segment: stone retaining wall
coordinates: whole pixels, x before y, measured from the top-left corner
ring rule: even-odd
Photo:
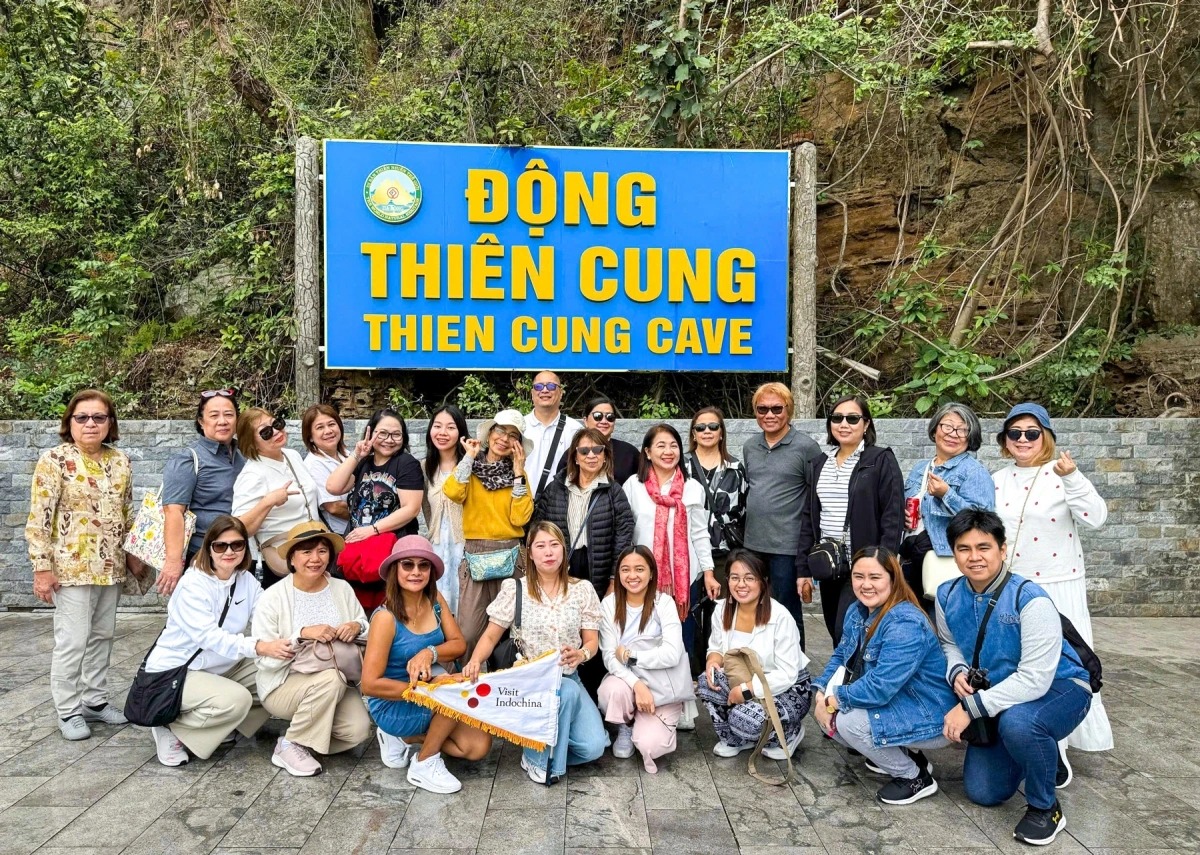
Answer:
[[[1084,533],[1089,596],[1094,614],[1113,616],[1200,616],[1200,464],[1200,419],[1059,419],[1055,424],[1061,447],[1069,450],[1109,504],[1109,519],[1102,531]],[[58,443],[55,423],[0,420],[0,609],[29,608],[40,604],[33,598],[23,530],[28,509],[30,477],[41,451]],[[191,422],[130,421],[121,423],[121,448],[134,460],[135,498],[159,485],[161,469],[168,454],[195,436]],[[922,420],[883,419],[878,422],[879,442],[894,448],[904,471],[932,450]],[[758,430],[753,421],[730,422],[728,440],[732,452],[740,457],[741,445]],[[637,445],[651,421],[618,421],[617,435]],[[1001,465],[994,440],[989,438],[979,455],[991,470]],[[795,427],[822,440],[822,422],[802,421]],[[409,424],[422,456],[425,421]],[[127,606],[158,607],[158,598],[152,594],[141,601],[126,601]],[[292,447],[299,447],[299,425],[291,423]],[[990,438],[1000,425],[991,419],[984,424]],[[355,436],[363,424],[350,423],[347,435]],[[687,422],[674,422],[684,434]]]

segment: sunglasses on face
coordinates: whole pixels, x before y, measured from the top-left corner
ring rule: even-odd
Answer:
[[[564,387],[560,384],[552,382],[539,383],[534,383],[532,387],[534,391],[539,392],[548,391],[552,392]]]
[[[968,435],[968,428],[956,426],[945,423],[938,424],[938,430],[944,435],[952,437],[964,437]]]
[[[605,448],[602,446],[580,446],[576,449],[578,454],[585,457],[598,456],[602,456],[605,452]]]
[[[427,560],[401,559],[399,563],[402,570],[409,572],[416,570],[424,572],[428,572],[432,570],[432,564]]]
[[[236,399],[239,393],[238,389],[230,387],[230,388],[207,390],[202,391],[199,395],[203,401],[214,397],[224,397],[232,399]]]
[[[783,413],[786,408],[782,405],[773,405],[769,406],[765,405],[758,405],[755,408],[757,415],[766,415],[768,414],[779,415]]]
[[[282,418],[277,418],[270,424],[264,426],[258,430],[257,434],[262,440],[267,441],[271,439],[275,433],[283,431],[286,427],[286,421]]]
[[[835,413],[830,416],[830,422],[834,424],[839,424],[845,422],[852,426],[856,425],[865,420],[865,417],[859,414],[847,414]]]
[[[602,422],[615,423],[617,417],[615,413],[594,412],[590,414],[591,419],[596,422]]]
[[[711,432],[718,432],[721,427],[719,423],[715,422],[708,423],[698,423],[693,426],[693,430],[698,433]]]
[[[210,546],[213,553],[218,555],[222,555],[229,551],[236,553],[243,552],[246,547],[246,540],[240,539],[232,541],[214,541]]]
[[[103,425],[109,421],[110,416],[106,414],[76,414],[71,417],[76,424],[83,425],[90,421],[98,425]]]
[[[1012,441],[1019,441],[1023,436],[1028,442],[1033,442],[1039,439],[1044,431],[1034,428],[1022,430],[1020,429],[1011,428],[1005,431],[1006,437]]]

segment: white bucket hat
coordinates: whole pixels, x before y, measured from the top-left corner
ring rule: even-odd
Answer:
[[[515,428],[521,435],[524,452],[527,458],[533,451],[533,442],[525,436],[525,424],[524,417],[517,409],[506,409],[501,411],[492,419],[484,421],[479,427],[477,438],[483,446],[487,445],[487,440],[494,427],[499,426]]]

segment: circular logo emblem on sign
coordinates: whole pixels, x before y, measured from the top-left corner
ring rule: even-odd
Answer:
[[[386,164],[373,170],[364,183],[364,201],[369,210],[378,218],[388,223],[397,224],[405,222],[416,214],[422,201],[422,191],[420,183],[414,173],[402,165]]]

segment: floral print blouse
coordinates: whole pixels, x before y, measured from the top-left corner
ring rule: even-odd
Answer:
[[[593,586],[580,579],[571,579],[566,593],[555,598],[549,597],[543,592],[540,604],[529,595],[527,587],[523,587],[521,625],[519,629],[520,649],[530,658],[565,647],[579,648],[582,644],[581,630],[599,630],[602,617],[600,603]],[[515,616],[516,584],[526,585],[524,580],[507,579],[502,582],[500,592],[486,610],[490,620],[506,628],[511,626]],[[575,672],[574,667],[563,667],[564,676]]]
[[[54,571],[61,585],[112,585],[125,579],[125,556],[121,546],[134,518],[131,465],[127,455],[106,446],[99,461],[88,458],[73,443],[65,443],[43,453],[37,464],[33,479],[30,511],[26,527],[28,552],[34,571]]]

